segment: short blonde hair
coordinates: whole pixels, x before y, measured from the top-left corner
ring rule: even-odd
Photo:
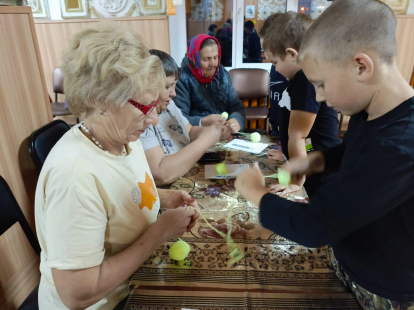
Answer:
[[[148,48],[140,36],[131,30],[111,23],[99,23],[91,27],[86,28],[73,35],[63,53],[61,66],[64,76],[64,88],[68,107],[73,114],[78,115],[85,112],[87,115],[97,109],[116,109],[124,106],[131,97],[141,95],[147,92],[158,92],[165,87],[165,75],[160,59],[156,56],[150,55]]]
[[[342,66],[347,65],[357,53],[371,50],[377,52],[383,62],[389,65],[393,63],[397,55],[396,36],[397,22],[394,14],[390,7],[384,3],[378,0],[336,0],[312,25],[307,32],[304,38],[299,55],[299,59],[302,60],[310,56]]]
[[[292,48],[299,52],[301,46],[302,40],[306,32],[313,20],[308,16],[302,13],[288,12],[276,17],[265,33],[263,40],[263,49],[270,51],[273,55],[278,56],[283,60],[285,59],[287,48]]]

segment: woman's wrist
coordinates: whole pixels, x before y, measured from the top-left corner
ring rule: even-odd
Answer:
[[[157,189],[160,201],[160,206],[162,209],[166,209],[169,208],[168,205],[168,199],[171,192],[171,190],[161,189]]]

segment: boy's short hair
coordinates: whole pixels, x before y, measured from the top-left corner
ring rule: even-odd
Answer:
[[[378,0],[336,0],[313,24],[309,29],[303,41],[299,59],[302,60],[311,55],[342,66],[347,64],[357,53],[372,50],[379,54],[382,61],[389,65],[393,63],[397,55],[396,36],[397,22],[394,14],[390,7],[384,3]]]
[[[274,13],[270,15],[269,15],[264,22],[263,25],[258,33],[259,37],[263,39],[265,36],[267,31],[275,19],[283,14],[284,13]]]
[[[270,51],[274,55],[279,56],[283,61],[285,57],[287,48],[292,48],[299,52],[304,35],[313,21],[310,17],[302,13],[288,12],[281,15],[276,19],[272,23],[266,32],[263,43],[263,49]]]
[[[173,58],[168,54],[162,51],[154,49],[149,50],[149,51],[151,55],[155,55],[156,56],[161,60],[162,64],[165,74],[166,77],[173,76],[178,80],[180,76],[180,70]]]
[[[254,23],[250,20],[249,20],[244,23],[244,27],[250,30],[253,30],[254,28]]]

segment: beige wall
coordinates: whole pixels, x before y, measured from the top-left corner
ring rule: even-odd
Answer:
[[[88,26],[100,21],[112,22],[128,27],[136,31],[146,41],[150,48],[162,50],[168,53],[170,53],[169,32],[167,16],[153,16],[149,17],[140,17],[118,18],[112,19],[108,21],[108,19],[89,19],[67,20],[46,21],[42,20],[35,20],[35,25],[39,43],[40,51],[42,57],[48,93],[54,101],[54,95],[52,86],[52,72],[54,68],[59,66],[62,52],[66,45],[71,35]],[[58,99],[63,100],[63,96]]]
[[[398,23],[397,36],[397,43],[398,51],[397,60],[397,64],[401,72],[406,80],[410,82],[413,74],[414,68],[414,15],[396,15]]]

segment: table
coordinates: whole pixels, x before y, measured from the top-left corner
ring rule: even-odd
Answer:
[[[179,262],[172,260],[168,254],[169,247],[177,240],[172,240],[162,245],[137,271],[133,276],[130,283],[131,294],[125,309],[210,309],[214,310],[251,309],[361,309],[353,296],[340,282],[331,269],[327,247],[312,249],[304,247],[275,234],[261,226],[257,207],[244,199],[234,190],[234,180],[221,181],[204,179],[204,165],[198,164],[183,177],[171,185],[172,189],[186,190],[197,200],[203,213],[210,223],[218,229],[227,233],[227,218],[229,206],[233,205],[233,216],[231,217],[232,237],[245,253],[245,257],[234,265],[228,266],[228,254],[226,242],[200,219],[192,230],[181,238],[191,246],[191,251],[186,260]],[[265,156],[260,157],[240,151],[229,151],[227,163],[251,163],[257,160],[264,175],[273,175],[283,162],[276,163]],[[306,203],[306,192],[302,190],[295,193],[288,194],[285,198]],[[274,148],[280,148],[277,141],[267,137],[263,137],[264,142],[272,143]],[[209,151],[225,151],[222,143],[217,145]],[[274,183],[274,179],[266,178],[267,183]]]

